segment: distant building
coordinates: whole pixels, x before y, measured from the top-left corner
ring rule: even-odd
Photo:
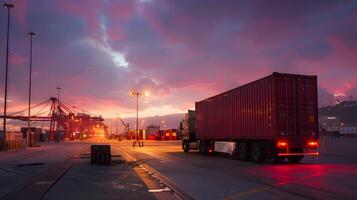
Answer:
[[[319,108],[319,124],[320,128],[325,130],[330,133],[345,134],[357,134],[357,101],[345,101],[332,106],[325,106],[321,108]]]
[[[330,133],[339,133],[339,128],[341,124],[340,119],[338,117],[334,116],[320,116],[319,119],[319,124],[320,128],[325,130]]]

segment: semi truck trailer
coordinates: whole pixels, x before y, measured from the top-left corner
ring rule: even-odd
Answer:
[[[200,153],[205,154],[216,152],[226,153],[237,156],[242,160],[246,161],[261,162],[268,158],[274,159],[275,161],[280,162],[287,158],[289,162],[296,163],[300,162],[305,156],[318,156],[318,113],[317,80],[317,76],[280,73],[275,72],[268,76],[225,92],[195,103],[195,112],[191,111],[186,115],[192,119],[185,120],[189,123],[185,126],[192,126],[192,120],[195,120],[194,129],[188,129],[188,134],[184,135],[182,146],[185,153],[191,150],[199,150]]]

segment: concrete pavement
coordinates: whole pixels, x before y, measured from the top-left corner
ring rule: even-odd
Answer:
[[[141,148],[133,148],[130,142],[121,142],[114,144],[124,149],[134,158],[148,164],[150,166],[167,177],[180,188],[195,199],[354,199],[357,195],[357,156],[350,150],[353,149],[357,150],[352,140],[356,141],[356,139],[346,139],[349,141],[335,140],[332,137],[327,145],[321,149],[323,153],[319,158],[305,158],[301,164],[290,164],[286,163],[278,165],[271,162],[260,164],[239,161],[232,157],[219,155],[211,156],[202,156],[198,152],[186,153],[181,152],[181,142],[145,142],[145,147]],[[348,149],[348,156],[341,157],[336,153],[332,155],[336,148],[341,150]]]
[[[260,164],[240,161],[233,157],[225,155],[202,156],[198,152],[182,153],[180,141],[144,141],[144,147],[132,147],[132,141],[122,141],[101,139],[78,142],[46,143],[39,147],[17,152],[0,152],[0,199],[147,199],[307,199],[354,199],[357,195],[357,158],[355,154],[357,138],[327,138],[327,145],[321,148],[322,155],[318,158],[305,158],[301,164],[275,164],[271,162]],[[90,145],[95,143],[106,144],[111,144],[114,163],[109,166],[90,165],[89,160]]]
[[[45,143],[40,147],[27,148],[26,150],[13,151],[5,152],[0,152],[0,197],[3,198],[7,195],[11,194],[12,192],[21,188],[29,181],[40,173],[55,165],[59,162],[62,162],[69,158],[74,152],[85,145],[84,143],[67,142],[65,143]]]
[[[114,163],[110,166],[105,166],[91,165],[89,156],[90,144],[97,142],[90,140],[89,141],[77,142],[45,143],[41,147],[29,148],[23,151],[13,152],[0,152],[0,199],[99,199],[155,199],[154,195],[149,192],[145,184],[132,168],[131,163],[121,162],[121,157],[113,157]]]

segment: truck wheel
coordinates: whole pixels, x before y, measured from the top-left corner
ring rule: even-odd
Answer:
[[[183,148],[184,152],[187,152],[185,153],[189,152],[189,142],[187,141],[185,141],[183,145]]]
[[[200,142],[200,153],[205,155],[206,153],[207,155],[207,142],[203,140],[201,141]]]
[[[248,161],[250,157],[249,153],[249,149],[247,143],[243,142],[241,142],[238,147],[238,154],[240,159],[244,161]]]
[[[184,151],[184,145],[185,147],[186,140],[182,140],[182,148]]]
[[[254,143],[251,148],[251,160],[257,163],[260,163],[264,161],[265,160],[265,156],[264,151],[262,147],[259,143]]]
[[[292,163],[298,163],[305,157],[303,156],[289,156],[288,159],[289,162]]]

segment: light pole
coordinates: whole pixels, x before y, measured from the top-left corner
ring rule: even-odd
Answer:
[[[59,118],[60,112],[60,99],[59,101],[60,95],[60,91],[62,88],[58,86],[57,88],[56,86],[57,92],[57,102],[58,100],[57,104],[58,102],[57,109],[57,113],[58,111],[57,116],[57,124],[56,128],[57,136],[57,142],[59,142],[59,127],[60,129],[59,124],[59,122],[60,118],[59,120],[60,116]]]
[[[120,117],[116,117],[115,126],[115,134],[117,138],[118,135],[118,118]]]
[[[11,8],[14,8],[14,5],[12,4],[5,3],[2,5],[8,9],[7,28],[7,38],[6,53],[6,57],[5,76],[5,86],[4,91],[5,89],[4,102],[4,111],[3,116],[4,114],[3,123],[3,131],[2,146],[2,150],[5,150],[6,142],[6,129],[7,105],[7,98],[8,80],[8,69],[9,51],[9,40],[10,18]]]
[[[27,128],[28,133],[28,137],[30,137],[30,132],[31,134],[30,128],[31,122],[30,118],[31,114],[31,96],[32,80],[32,42],[33,36],[36,34],[33,32],[29,32],[28,35],[30,38],[30,61],[29,65],[30,63],[29,80],[29,91],[28,108],[28,130]]]
[[[139,138],[138,125],[138,104],[139,96],[147,96],[148,94],[146,91],[145,93],[139,92],[132,92],[134,91],[130,92],[131,97],[132,96],[136,96],[137,103],[136,106],[136,139],[138,142]]]

